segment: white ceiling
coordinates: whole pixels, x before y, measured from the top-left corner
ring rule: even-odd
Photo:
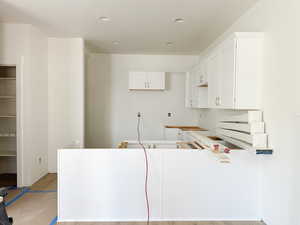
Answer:
[[[122,53],[142,53],[149,54],[154,53],[175,54],[187,54],[198,53],[202,50],[213,40],[219,35],[258,0],[0,0],[0,21],[7,22],[30,23],[38,27],[51,36],[62,37],[84,37],[90,47],[99,52]],[[106,16],[112,19],[108,22],[102,22],[97,19],[102,16]],[[173,18],[184,18],[185,23],[174,23]],[[173,46],[167,46],[165,42],[173,42]],[[118,45],[113,44],[113,41],[119,41]]]

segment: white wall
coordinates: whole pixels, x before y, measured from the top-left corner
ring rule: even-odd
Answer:
[[[18,114],[18,175],[22,173],[22,177],[18,177],[18,184],[21,186],[32,184],[47,172],[47,131],[48,127],[47,116],[47,106],[48,102],[47,97],[47,37],[31,25],[19,24],[0,24],[0,64],[17,64],[18,90],[18,98],[17,100]],[[41,165],[38,162],[38,157],[42,157]]]
[[[49,143],[48,150],[48,168],[49,172],[56,172],[57,158],[57,149],[72,146],[84,146],[84,41],[80,38],[48,38],[48,87],[49,115],[48,119],[49,125],[49,132],[48,139]]]
[[[87,147],[110,147],[115,146],[121,141],[127,139],[136,139],[137,112],[141,112],[143,117],[143,124],[142,137],[145,139],[162,139],[163,135],[163,125],[169,124],[188,125],[194,125],[198,123],[198,115],[196,110],[186,109],[184,105],[185,85],[185,78],[184,73],[179,73],[188,69],[197,63],[198,57],[192,56],[143,55],[89,54],[87,58],[86,102],[86,143]],[[161,71],[168,71],[166,81],[167,91],[128,91],[128,78],[130,70]],[[167,116],[168,111],[172,113],[174,117],[168,118]]]
[[[300,7],[300,1],[296,0],[261,0],[231,27],[226,32],[221,38],[225,37],[229,34],[236,31],[262,31],[266,33],[265,46],[263,88],[263,103],[264,119],[266,123],[266,130],[270,138],[270,144],[274,149],[274,155],[270,157],[264,157],[262,161],[263,165],[262,208],[262,212],[263,218],[268,225],[300,225],[300,220],[299,212],[300,206],[300,182],[299,177],[300,167],[298,162],[300,153],[296,142],[300,137],[299,133],[300,125],[299,117],[300,111],[299,91],[300,77],[299,57],[300,47],[299,43],[300,33],[299,25],[300,17],[299,11]],[[203,116],[200,124],[211,128],[215,126],[215,122],[224,111],[212,110],[203,110],[201,113]]]
[[[24,120],[23,125],[23,133],[24,155],[25,162],[23,167],[26,175],[27,174],[25,183],[30,184],[34,183],[48,172],[47,164],[48,165],[47,147],[48,141],[48,89],[47,52],[48,48],[47,43],[47,36],[46,36],[33,26],[30,26],[29,41],[29,50],[28,48],[29,57],[27,61],[26,58],[24,64],[28,64],[29,69],[29,73],[23,77],[23,109],[22,111]],[[41,163],[39,162],[39,158],[41,158]]]

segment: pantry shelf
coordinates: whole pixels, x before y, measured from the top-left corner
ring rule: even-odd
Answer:
[[[0,115],[0,118],[16,118],[16,115]]]
[[[9,137],[13,138],[16,137],[16,134],[0,134],[0,138],[5,137]]]
[[[0,99],[16,99],[16,96],[0,96]]]
[[[0,80],[16,80],[16,78],[14,77],[0,77]]]
[[[0,149],[0,157],[15,157],[16,156],[16,152],[14,151],[1,151]]]

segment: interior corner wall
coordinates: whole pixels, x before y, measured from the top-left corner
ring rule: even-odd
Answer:
[[[48,38],[48,95],[49,109],[48,120],[49,124],[48,143],[48,168],[49,172],[57,172],[57,150],[61,148],[76,147],[84,147],[84,42],[82,38]]]
[[[25,59],[24,64],[27,64],[28,74],[25,73],[22,79],[23,85],[22,84],[23,100],[23,108],[22,112],[24,120],[23,121],[23,153],[24,163],[23,167],[29,177],[27,181],[25,181],[25,185],[31,185],[48,173],[48,156],[47,152],[48,138],[48,91],[47,50],[48,52],[47,36],[33,26],[29,25],[28,60]]]
[[[108,147],[116,147],[119,142],[130,139],[136,140],[137,113],[142,112],[142,138],[148,140],[163,139],[163,126],[167,124],[188,125],[194,125],[198,123],[198,111],[185,108],[185,72],[197,63],[199,56],[154,55],[91,54],[87,54],[86,102],[86,145],[91,148]],[[166,91],[128,91],[129,71],[163,71],[168,72],[166,75]],[[171,112],[173,116],[169,119],[166,113]]]
[[[225,32],[216,43],[233,32],[265,32],[263,88],[262,94],[264,119],[266,126],[266,131],[269,135],[269,145],[274,148],[274,156],[261,156],[262,168],[262,191],[261,195],[262,211],[262,219],[269,225],[300,225],[300,216],[299,212],[300,204],[300,184],[299,173],[300,169],[299,158],[300,153],[297,142],[300,137],[299,133],[300,127],[300,102],[298,99],[299,93],[300,76],[299,57],[300,47],[299,43],[300,35],[299,23],[300,19],[299,8],[300,10],[300,1],[296,0],[290,0],[286,1],[278,0],[260,0],[253,8],[248,11]],[[217,119],[227,110],[201,110],[202,115],[200,124],[211,128],[215,128]],[[211,48],[202,53],[207,54]]]
[[[17,83],[19,92],[18,99],[18,171],[18,179],[18,186],[29,186],[32,184],[47,172],[47,151],[46,153],[48,124],[47,107],[48,103],[47,92],[47,37],[33,26],[26,24],[8,24],[2,23],[0,26],[0,64],[17,64],[18,81]],[[42,160],[39,163],[40,156]]]

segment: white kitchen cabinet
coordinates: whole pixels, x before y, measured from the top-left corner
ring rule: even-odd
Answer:
[[[197,94],[195,86],[195,75],[191,72],[187,72],[186,75],[186,93],[185,104],[187,108],[196,108],[197,106]]]
[[[214,107],[218,106],[217,102],[219,94],[219,90],[220,68],[220,53],[219,51],[215,51],[208,59],[208,86],[209,84],[208,91],[208,104],[210,108],[214,108]]]
[[[200,64],[199,68],[197,70],[196,86],[201,87],[207,87],[208,85],[207,67],[208,61],[207,59],[203,59]]]
[[[165,88],[165,72],[130,72],[129,75],[129,89],[132,90],[164,90]]]
[[[207,69],[208,77],[208,103],[210,108],[235,109],[260,109],[260,81],[262,66],[262,55],[263,33],[235,33],[235,34],[222,43],[214,49],[208,58],[208,65]]]
[[[201,63],[193,68],[187,73],[186,78],[186,107],[189,108],[207,108],[208,106],[208,102],[207,104],[208,99],[207,94],[207,85],[206,76],[203,72]]]

